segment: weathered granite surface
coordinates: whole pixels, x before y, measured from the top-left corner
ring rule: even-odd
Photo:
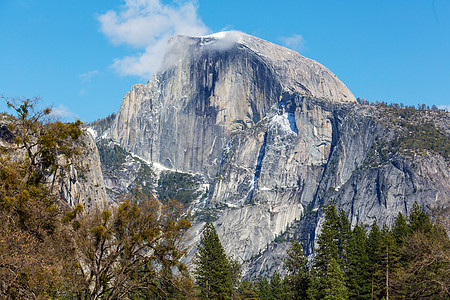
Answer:
[[[361,223],[369,226],[375,219],[380,225],[391,224],[399,211],[406,214],[416,200],[422,207],[448,206],[450,197],[449,165],[445,158],[436,154],[408,156],[398,152],[385,155],[379,152],[380,144],[393,138],[398,132],[381,119],[375,107],[358,104],[350,91],[325,67],[293,51],[241,33],[229,32],[203,37],[176,36],[171,40],[160,72],[155,75],[149,83],[135,85],[127,94],[111,127],[110,136],[125,149],[145,159],[173,169],[202,174],[212,183],[207,198],[192,205],[197,217],[190,232],[195,243],[205,220],[213,220],[227,253],[244,263],[244,270],[247,275],[270,274],[275,270],[282,271],[281,259],[290,238],[300,238],[309,254],[313,252],[315,239],[323,221],[323,207],[332,199],[349,214],[352,224]],[[436,121],[448,135],[450,124],[446,116]]]

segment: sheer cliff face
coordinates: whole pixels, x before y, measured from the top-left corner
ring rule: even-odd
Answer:
[[[77,142],[81,150],[81,155],[74,157],[72,161],[68,161],[65,157],[61,155],[57,158],[59,163],[68,166],[64,170],[60,168],[53,174],[45,178],[44,181],[48,188],[63,199],[69,205],[73,207],[79,203],[86,209],[104,207],[108,201],[101,168],[99,155],[94,138],[85,130]],[[7,128],[11,121],[0,116],[0,147],[5,147],[9,152],[13,159],[19,158],[20,160],[24,160],[24,150],[16,148],[13,142],[16,135]]]
[[[231,32],[196,38],[179,36],[172,39],[160,72],[146,85],[136,85],[127,93],[111,129],[113,138],[128,150],[144,158],[173,169],[204,174],[211,182],[207,200],[194,205],[193,211],[205,211],[214,221],[223,244],[228,253],[244,263],[248,275],[282,270],[279,257],[288,244],[281,241],[294,237],[300,238],[311,254],[322,220],[322,208],[331,198],[350,215],[352,224],[361,223],[368,225],[377,220],[381,226],[385,223],[391,224],[398,212],[407,213],[415,200],[425,207],[448,205],[450,194],[448,162],[438,154],[421,160],[420,156],[411,159],[396,153],[387,158],[379,153],[380,141],[389,141],[398,131],[380,120],[375,108],[357,104],[351,92],[325,67],[290,50],[244,34]],[[199,216],[190,234],[195,238],[203,225]],[[450,127],[448,120],[443,123],[447,133]]]
[[[232,133],[254,126],[264,118],[270,110],[276,108],[283,94],[287,92],[324,99],[335,102],[345,101],[354,102],[354,98],[350,91],[327,69],[318,63],[308,59],[293,51],[247,35],[231,32],[213,36],[197,38],[178,36],[171,40],[160,72],[146,85],[135,85],[125,97],[112,128],[112,137],[129,150],[147,159],[161,163],[167,167],[207,174],[210,178],[214,178],[223,148]]]
[[[94,139],[91,134],[85,131],[81,137],[82,151],[81,155],[75,159],[68,171],[63,174],[56,173],[59,193],[68,204],[73,207],[77,204],[80,203],[87,209],[98,207],[102,208],[106,205],[108,201],[101,167],[99,154]]]

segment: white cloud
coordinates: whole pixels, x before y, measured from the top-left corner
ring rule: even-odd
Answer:
[[[238,42],[242,39],[242,37],[245,33],[238,31],[228,31],[224,32],[220,32],[213,34],[204,36],[212,39],[213,40],[203,45],[203,50],[223,51],[229,49]],[[176,39],[171,39],[167,45],[167,50],[166,48],[164,59],[159,67],[159,71],[164,71],[171,68],[179,62],[180,55],[185,51],[185,44],[181,42],[176,42]]]
[[[69,110],[66,106],[62,105],[60,105],[56,108],[52,108],[51,115],[52,116],[58,119],[70,120],[74,120],[79,119],[79,116]]]
[[[302,35],[296,34],[291,35],[293,36],[285,37],[280,37],[279,39],[283,44],[285,46],[291,49],[298,51],[304,50],[305,46],[305,40]]]
[[[79,76],[83,83],[84,82],[90,82],[91,78],[99,74],[99,71],[95,70],[92,71],[90,71],[79,75]]]
[[[438,108],[444,110],[448,111],[449,113],[450,111],[450,105],[439,105]]]
[[[105,34],[115,45],[127,45],[142,51],[135,55],[114,59],[113,67],[123,75],[138,75],[149,79],[157,70],[164,54],[168,41],[170,37],[177,34],[188,35],[204,35],[210,31],[198,16],[195,2],[190,1],[178,2],[170,4],[164,4],[159,0],[126,0],[124,5],[117,11],[111,10],[104,14],[97,17],[101,24],[101,32]]]

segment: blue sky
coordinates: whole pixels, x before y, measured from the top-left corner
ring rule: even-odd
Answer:
[[[47,105],[52,105],[58,114],[68,119],[79,118],[83,121],[91,121],[117,111],[126,93],[134,83],[146,83],[155,71],[168,37],[174,34],[200,35],[225,30],[238,30],[291,48],[325,65],[341,79],[357,97],[411,105],[421,103],[448,107],[450,103],[450,0],[348,1],[325,0],[317,1],[207,0],[191,1],[132,0],[125,1],[113,0],[0,0],[0,95],[8,97],[41,97]],[[5,110],[5,105],[0,103],[0,111]]]

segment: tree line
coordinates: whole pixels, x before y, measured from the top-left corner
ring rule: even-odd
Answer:
[[[161,202],[157,199],[139,192],[124,196],[119,205],[104,205],[86,211],[80,203],[72,208],[66,203],[56,187],[55,181],[62,180],[75,160],[79,159],[83,146],[81,122],[65,123],[52,119],[50,108],[40,109],[38,99],[28,99],[19,101],[5,100],[16,115],[0,114],[0,131],[2,139],[0,146],[0,299],[177,299],[194,297],[193,281],[181,259],[186,252],[184,234],[190,226],[190,222],[182,217],[184,213],[182,205],[175,201]]]
[[[213,277],[219,272],[223,275],[228,265],[210,255],[208,261],[216,261],[220,271],[215,271],[207,265],[199,264],[201,272],[197,271],[197,281],[209,286],[200,290],[200,298],[205,299],[380,299],[450,299],[450,240],[444,228],[438,225],[433,225],[423,209],[415,202],[407,218],[399,213],[392,227],[383,226],[381,230],[375,221],[369,229],[358,223],[352,230],[347,216],[343,210],[338,211],[332,202],[326,209],[324,221],[321,232],[316,241],[315,257],[309,263],[305,256],[301,243],[294,239],[284,261],[285,275],[283,279],[276,271],[271,278],[261,278],[252,282],[244,280],[235,289],[227,280],[218,280],[215,286]],[[212,234],[203,235],[200,246],[202,250],[212,242],[219,244],[218,238],[205,240]],[[211,297],[219,291],[223,292],[221,297]],[[204,261],[204,250],[197,253]],[[204,231],[212,231],[213,227],[209,224]],[[205,270],[210,277],[204,275]]]
[[[255,281],[242,279],[240,263],[227,256],[213,225],[206,223],[194,258],[192,275],[181,259],[187,254],[185,233],[191,224],[185,217],[185,207],[176,201],[163,201],[138,191],[124,196],[118,205],[108,205],[87,210],[80,204],[70,208],[55,187],[56,174],[62,178],[80,154],[83,146],[81,122],[68,123],[52,120],[50,108],[38,109],[36,100],[7,101],[15,115],[0,115],[0,132],[4,141],[0,145],[0,298],[5,299],[328,299],[444,299],[449,297],[450,243],[444,228],[432,224],[422,209],[416,203],[407,217],[399,214],[391,229],[385,226],[381,230],[375,222],[370,229],[358,224],[352,229],[345,213],[337,210],[333,202],[327,207],[321,233],[318,237],[314,259],[307,261],[300,241],[293,241],[284,261],[285,277],[275,272],[271,278],[260,278]]]

